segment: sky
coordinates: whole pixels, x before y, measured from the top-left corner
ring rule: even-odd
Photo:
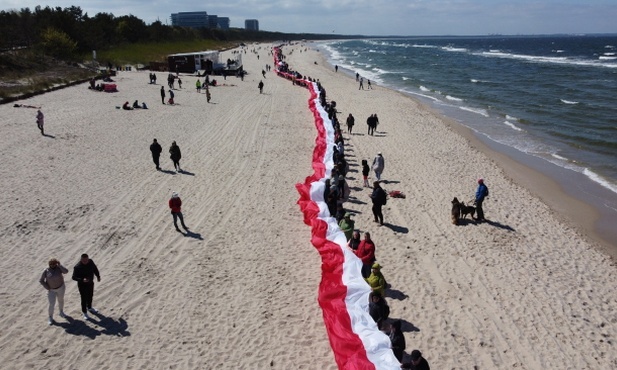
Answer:
[[[116,16],[133,15],[149,24],[157,20],[171,25],[170,17],[171,13],[191,11],[205,11],[209,14],[230,18],[231,27],[244,28],[244,19],[258,19],[260,30],[294,33],[309,33],[376,36],[478,35],[497,34],[509,35],[526,34],[550,34],[617,33],[617,0],[391,0],[232,0],[218,1],[209,5],[205,1],[189,0],[90,0],[86,1],[62,0],[51,2],[40,2],[28,0],[0,0],[0,11],[29,7],[32,11],[37,5],[64,8],[76,5],[90,16],[103,12]]]

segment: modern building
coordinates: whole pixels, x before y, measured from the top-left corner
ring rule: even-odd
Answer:
[[[259,23],[257,19],[246,19],[245,22],[245,28],[246,30],[250,30],[259,31]]]
[[[222,29],[227,30],[230,28],[230,18],[228,17],[218,17],[218,28]]]
[[[203,11],[198,12],[188,12],[172,13],[171,16],[172,26],[187,27],[198,28],[209,27],[209,18],[207,12]]]

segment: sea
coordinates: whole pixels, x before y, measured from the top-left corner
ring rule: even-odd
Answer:
[[[517,160],[553,177],[566,191],[592,205],[604,216],[599,225],[605,232],[617,229],[617,35],[490,36],[474,37],[401,37],[327,41],[317,45],[332,65],[339,65],[339,70],[354,75],[358,73],[375,84],[400,91],[413,97],[440,113],[469,128],[486,143]],[[612,242],[617,246],[617,231]]]

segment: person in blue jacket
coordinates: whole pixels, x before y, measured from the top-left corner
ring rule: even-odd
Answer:
[[[477,213],[476,221],[480,222],[485,221],[482,205],[485,198],[488,197],[489,193],[488,187],[484,183],[484,179],[478,179],[478,187],[476,191],[475,200],[474,204],[476,205],[476,215]]]

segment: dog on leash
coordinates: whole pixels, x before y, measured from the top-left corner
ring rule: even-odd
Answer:
[[[451,218],[454,225],[458,225],[460,217],[461,217],[461,212],[463,205],[456,197],[452,200]]]
[[[468,206],[463,202],[461,202],[461,216],[465,219],[468,214],[470,215],[473,220],[476,211],[476,208],[472,206]]]

